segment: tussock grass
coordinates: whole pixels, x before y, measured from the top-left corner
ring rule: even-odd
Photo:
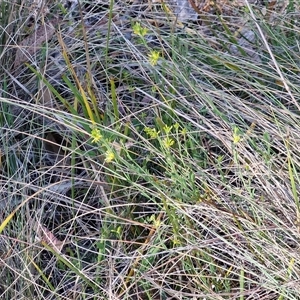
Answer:
[[[223,9],[226,16],[203,13],[199,22],[178,23],[165,5],[121,1],[75,2],[43,1],[40,6],[24,1],[1,1],[1,51],[0,174],[1,190],[0,291],[1,299],[278,299],[299,299],[299,155],[299,56],[298,33],[299,7],[291,2],[279,13],[269,6],[265,14],[256,6],[237,7],[232,4]],[[55,33],[49,30],[36,51],[25,45],[20,53],[17,46],[32,37],[37,29],[49,23],[56,27]],[[16,66],[15,57],[25,60]]]

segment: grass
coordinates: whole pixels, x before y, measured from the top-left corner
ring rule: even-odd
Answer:
[[[281,11],[275,6],[265,8],[248,5],[238,7],[229,2],[200,16],[198,21],[176,20],[167,5],[118,1],[67,3],[56,1],[44,1],[34,7],[27,1],[1,1],[0,139],[0,176],[1,188],[0,217],[0,299],[290,299],[299,299],[299,164],[299,57],[298,32],[299,7],[292,1]],[[33,38],[42,25],[53,23],[56,30],[44,29],[45,36]]]

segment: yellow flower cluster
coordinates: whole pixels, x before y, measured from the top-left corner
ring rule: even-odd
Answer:
[[[102,136],[100,130],[96,128],[93,128],[91,132],[92,143],[98,143],[102,138]]]
[[[113,151],[109,150],[107,152],[106,150],[105,157],[105,162],[109,163],[115,159],[115,155]]]
[[[148,29],[144,27],[143,28],[139,22],[137,22],[133,25],[132,30],[133,28],[133,33],[141,37],[143,37],[148,33]]]
[[[144,130],[150,137],[150,138],[154,139],[158,138],[160,131],[157,131],[155,128],[145,127]]]
[[[176,142],[171,138],[167,137],[163,139],[162,142],[164,147],[168,149],[169,148]]]
[[[153,66],[157,65],[158,61],[160,57],[160,53],[159,51],[153,50],[154,51],[150,51],[149,55],[148,53],[148,58],[151,65]]]
[[[170,134],[173,128],[178,132],[179,126],[179,124],[177,123],[171,126],[165,125],[162,128],[166,136],[161,139],[160,138],[161,144],[165,149],[169,149],[170,148],[175,144],[175,140],[171,137],[170,138]],[[155,128],[145,127],[144,130],[148,136],[152,139],[156,139],[159,138],[160,132]]]
[[[98,128],[93,127],[90,135],[92,140],[90,141],[93,143],[97,143],[102,140],[103,136]],[[113,151],[111,150],[107,150],[105,153],[105,162],[109,163],[115,159],[115,155]]]
[[[142,27],[140,23],[138,22],[136,22],[132,27],[133,33],[138,36],[142,39],[144,44],[146,45],[144,38],[147,34],[148,33],[148,29],[146,27]],[[159,51],[155,50],[151,50],[148,55],[148,59],[150,64],[153,66],[157,65],[159,58],[160,60],[161,55]]]

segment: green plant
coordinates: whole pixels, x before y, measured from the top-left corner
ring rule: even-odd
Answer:
[[[0,291],[1,299],[167,299],[298,299],[299,254],[297,250],[299,235],[299,104],[299,50],[297,46],[297,3],[291,1],[279,15],[275,8],[268,7],[265,15],[249,6],[237,7],[232,3],[216,16],[203,13],[203,23],[178,21],[167,3],[149,5],[120,1],[101,2],[83,1],[71,8],[59,1],[47,1],[41,6],[24,1],[1,1],[1,42],[0,179],[1,186],[0,219]],[[55,26],[43,28],[52,37],[34,38],[35,30],[50,22]],[[8,62],[12,58],[21,57],[25,62],[11,66]],[[36,48],[24,44],[28,40],[34,41]],[[147,11],[147,18],[143,17],[142,11]],[[54,15],[58,17],[59,23],[55,23]],[[11,51],[12,44],[18,51]]]

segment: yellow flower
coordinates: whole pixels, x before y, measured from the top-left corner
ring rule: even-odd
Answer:
[[[157,138],[160,132],[161,131],[157,131],[155,128],[145,127],[144,130],[149,136],[153,139]]]
[[[233,136],[233,144],[238,144],[240,142],[241,138],[240,134],[239,133],[239,129],[238,127],[234,127]]]
[[[188,129],[184,128],[181,130],[181,133],[184,137],[187,133],[187,130]]]
[[[171,126],[165,125],[163,128],[166,134],[169,134],[172,129],[173,126]]]
[[[164,138],[162,142],[163,142],[163,146],[168,149],[169,148],[176,142],[172,139],[168,137],[167,137],[165,138]]]
[[[149,61],[152,66],[155,66],[157,63],[160,57],[160,52],[155,50],[151,51],[148,55]]]
[[[109,150],[107,152],[106,150],[105,157],[105,162],[109,163],[113,160],[115,159],[115,155],[113,151]]]
[[[143,37],[147,34],[148,30],[147,28],[141,26],[139,22],[136,22],[133,26],[132,28],[134,33],[135,34],[140,36]]]
[[[179,123],[175,123],[174,126],[174,127],[177,132],[180,126]]]
[[[153,214],[154,215],[151,215],[149,220],[154,224],[155,228],[158,228],[160,226],[161,222],[159,218],[155,218],[157,217]]]
[[[102,138],[102,136],[100,130],[96,128],[93,128],[91,132],[92,143],[96,143],[100,141]]]

